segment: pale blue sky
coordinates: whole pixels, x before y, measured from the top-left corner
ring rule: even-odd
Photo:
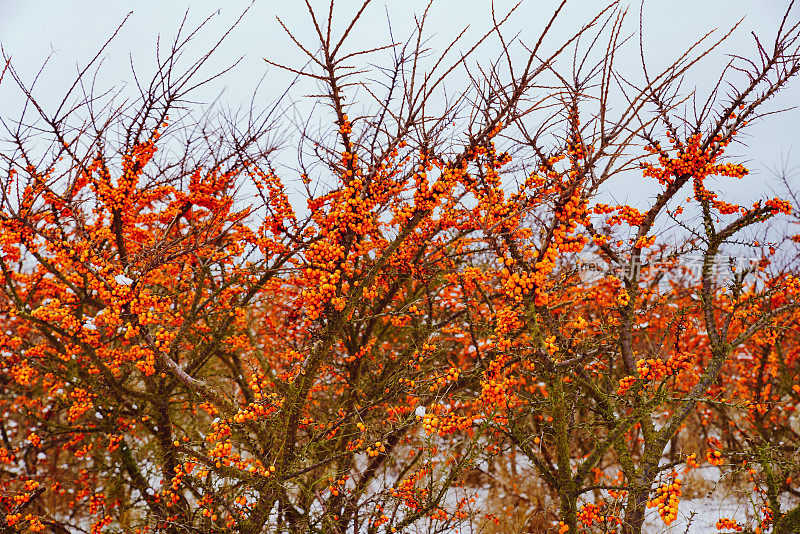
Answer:
[[[190,25],[211,14],[216,15],[208,29],[195,42],[195,51],[200,51],[243,11],[250,1],[173,0],[124,2],[120,0],[0,0],[0,43],[26,81],[30,81],[47,55],[54,53],[34,94],[47,105],[63,94],[65,81],[72,79],[76,66],[86,64],[131,9],[133,14],[105,56],[100,83],[109,86],[130,82],[129,51],[137,68],[146,73],[153,64],[155,38],[160,33],[165,44],[174,34],[188,6]],[[715,28],[725,31],[743,17],[745,21],[730,40],[687,79],[689,86],[709,89],[726,58],[725,53],[739,53],[753,57],[752,30],[770,41],[788,2],[772,0],[646,0],[644,13],[645,53],[653,70],[665,66],[698,37]],[[224,87],[223,103],[234,108],[247,100],[264,72],[268,73],[260,95],[264,102],[276,99],[286,87],[287,75],[263,63],[263,57],[294,65],[303,65],[302,57],[281,30],[274,16],[279,15],[302,41],[314,39],[303,1],[291,0],[283,2],[256,0],[251,10],[220,51],[208,73],[244,55],[238,68],[212,89],[214,94]],[[794,110],[766,119],[746,130],[749,148],[736,150],[746,154],[752,173],[764,180],[769,168],[780,167],[782,159],[788,158],[790,168],[798,165],[800,112]],[[353,48],[388,43],[387,11],[396,37],[402,39],[410,34],[414,13],[420,13],[427,2],[416,0],[372,3],[352,39]],[[437,0],[432,9],[428,29],[434,48],[450,42],[462,27],[471,24],[471,37],[488,28],[490,3],[485,0]],[[553,0],[528,0],[519,8],[508,27],[508,35],[519,34],[522,41],[533,42],[557,3]],[[594,0],[571,0],[548,41],[554,46],[605,4]],[[19,113],[19,94],[6,82],[0,89],[0,116],[9,117]],[[773,101],[770,110],[800,104],[800,79]],[[346,22],[361,2],[337,1],[334,20]],[[635,78],[641,76],[634,42],[629,57],[617,65]],[[631,2],[627,31],[633,32],[637,29],[639,2]],[[495,57],[497,48],[490,43],[476,59],[486,61]],[[515,2],[496,0],[497,11],[508,10]],[[753,187],[737,187],[736,195],[752,193]],[[314,1],[326,13],[325,3]],[[621,198],[631,192],[620,190]],[[211,91],[199,98],[211,98]]]

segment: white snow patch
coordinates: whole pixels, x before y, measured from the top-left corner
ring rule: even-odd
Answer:
[[[126,276],[122,274],[120,274],[115,276],[115,280],[117,284],[122,285],[128,285],[132,284],[133,280]]]

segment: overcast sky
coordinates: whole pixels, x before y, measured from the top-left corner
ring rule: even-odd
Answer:
[[[29,82],[48,55],[53,54],[34,94],[45,103],[54,103],[65,91],[65,81],[74,77],[76,65],[85,65],[132,9],[131,17],[105,55],[101,84],[118,85],[131,81],[129,52],[136,68],[146,72],[152,65],[157,34],[168,41],[175,33],[187,7],[190,25],[215,14],[211,25],[195,42],[197,52],[210,43],[251,3],[239,0],[171,0],[126,2],[121,0],[0,0],[0,42],[24,80]],[[645,54],[653,70],[665,66],[702,35],[715,28],[726,31],[743,17],[742,25],[725,45],[688,78],[689,85],[698,87],[701,93],[713,84],[729,52],[754,57],[751,30],[768,42],[774,35],[788,2],[773,0],[646,0],[643,17]],[[242,55],[245,60],[214,89],[226,88],[223,102],[234,108],[247,101],[263,73],[267,74],[261,93],[266,102],[277,98],[286,86],[287,75],[265,65],[264,57],[300,67],[304,59],[278,26],[276,14],[303,40],[313,41],[312,27],[303,3],[298,0],[274,1],[256,0],[250,12],[222,47],[211,68],[227,65]],[[746,155],[751,172],[765,184],[771,168],[798,166],[800,150],[800,111],[792,110],[747,128],[747,149],[736,149]],[[396,39],[408,37],[413,26],[413,13],[421,13],[427,1],[417,0],[382,2],[376,0],[367,10],[352,39],[352,47],[388,44],[388,19]],[[433,47],[445,45],[465,26],[470,25],[470,37],[488,28],[490,3],[486,0],[437,0],[432,8],[428,31],[434,34]],[[512,18],[507,31],[509,35],[518,34],[523,41],[534,42],[558,2],[551,0],[526,0]],[[605,4],[596,0],[571,0],[549,39],[552,47],[568,36]],[[0,89],[0,115],[7,117],[18,114],[19,94],[5,81]],[[769,105],[772,110],[800,103],[800,78]],[[337,2],[333,19],[345,23],[361,3],[349,0]],[[633,33],[637,30],[639,1],[631,3],[627,31]],[[642,68],[631,59],[617,67],[639,77]],[[498,49],[489,45],[476,60],[490,60]],[[515,2],[495,0],[497,11],[508,10]],[[795,8],[794,20],[800,19],[800,9]],[[736,195],[748,189],[737,188]],[[325,12],[324,4],[314,1]]]

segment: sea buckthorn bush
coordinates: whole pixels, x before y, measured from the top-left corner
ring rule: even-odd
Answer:
[[[705,40],[638,85],[618,71],[613,59],[626,40],[626,11],[615,3],[602,7],[569,40],[554,47],[544,38],[559,21],[560,7],[537,33],[509,38],[505,24],[514,13],[492,12],[494,23],[474,43],[429,55],[424,11],[410,39],[365,51],[354,45],[365,4],[341,27],[338,9],[307,6],[318,41],[306,43],[282,26],[310,63],[303,67],[269,63],[317,86],[316,105],[297,134],[297,166],[281,164],[270,133],[281,126],[256,114],[222,128],[195,121],[187,106],[216,47],[187,66],[179,53],[189,40],[176,39],[170,61],[161,61],[148,90],[123,105],[112,93],[89,95],[71,107],[49,111],[5,59],[0,84],[16,84],[29,104],[5,131],[0,176],[0,526],[8,532],[460,532],[641,532],[648,517],[669,526],[685,518],[690,487],[701,467],[736,476],[750,496],[748,520],[719,517],[718,530],[793,533],[800,511],[791,504],[798,491],[800,279],[797,235],[778,236],[771,221],[800,221],[797,197],[757,191],[746,205],[723,199],[727,183],[752,179],[745,164],[726,152],[772,97],[799,72],[798,25],[782,24],[772,46],[756,46],[756,61],[734,57],[745,83],[723,72],[705,107],[682,113],[681,77],[721,44]],[[605,203],[626,180],[639,180],[654,193],[636,205]],[[473,69],[472,52],[498,39],[501,61]],[[473,81],[442,104],[460,73]],[[756,260],[746,265],[728,260],[743,249]]]

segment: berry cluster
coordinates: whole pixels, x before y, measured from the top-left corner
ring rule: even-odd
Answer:
[[[745,529],[734,520],[727,518],[722,518],[717,521],[715,525],[718,530],[728,529],[733,531],[740,532]]]
[[[679,478],[675,478],[672,483],[666,483],[661,485],[657,490],[657,496],[647,503],[648,508],[658,508],[659,515],[668,527],[677,517],[678,510],[681,494],[681,487],[682,483]]]

